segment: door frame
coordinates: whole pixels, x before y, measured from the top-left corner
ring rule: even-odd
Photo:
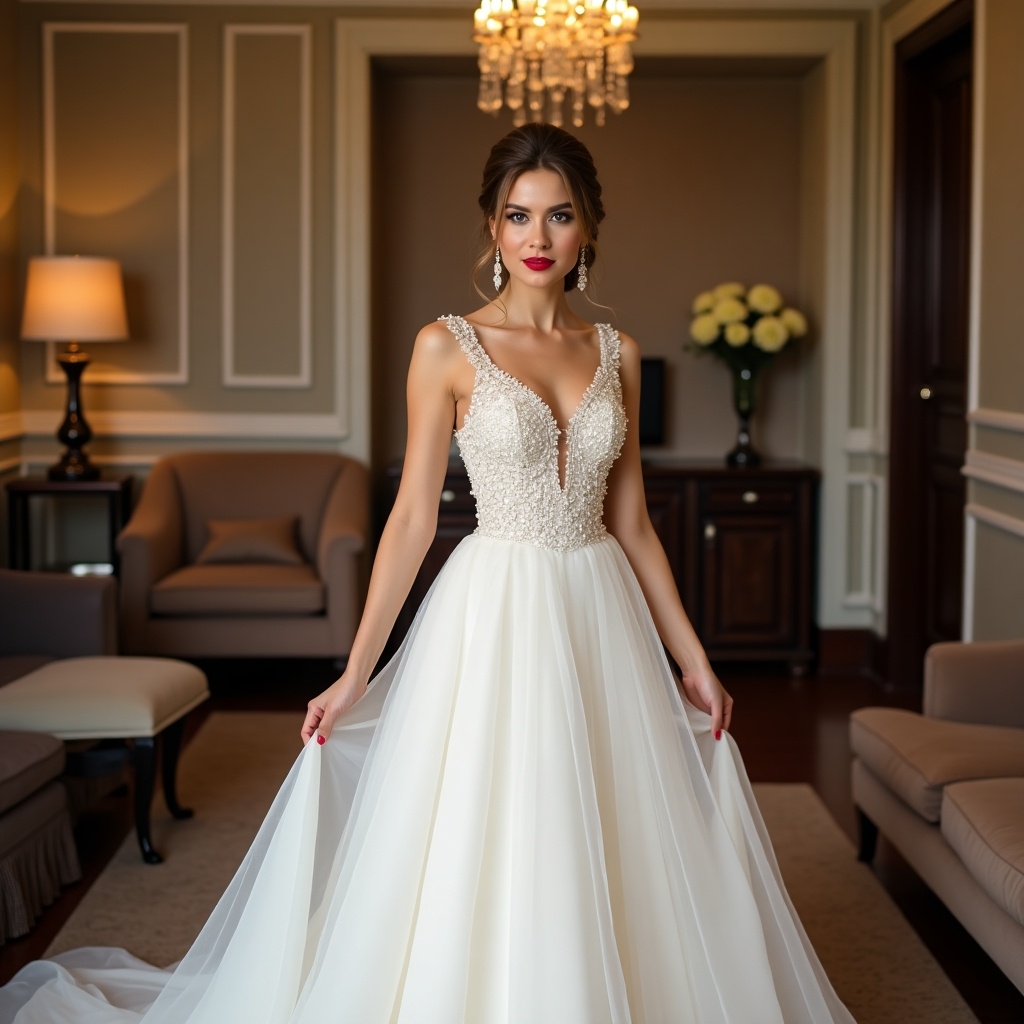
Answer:
[[[915,528],[908,516],[920,507],[901,500],[924,486],[925,470],[916,462],[923,439],[917,428],[922,426],[918,408],[910,409],[916,369],[921,355],[906,343],[904,331],[897,329],[909,317],[907,295],[912,280],[904,278],[909,244],[906,217],[910,200],[904,175],[911,115],[905,110],[907,73],[909,63],[968,28],[974,29],[975,0],[952,0],[945,8],[900,40],[893,52],[892,165],[890,179],[892,194],[892,219],[889,241],[893,257],[889,289],[891,308],[890,380],[889,399],[890,432],[889,441],[890,478],[887,526],[890,555],[886,585],[889,626],[885,676],[894,685],[916,689],[921,685],[923,658],[918,661],[916,652],[926,630],[917,589],[924,565],[918,560],[929,555],[914,543]],[[965,415],[969,399],[967,376],[969,357],[965,350]],[[899,562],[893,555],[893,541],[903,542]],[[970,308],[970,269],[968,265],[966,305]],[[974,74],[972,41],[971,85],[973,90]],[[907,553],[908,542],[915,551]],[[959,597],[963,608],[963,588]],[[969,337],[964,346],[969,350]]]
[[[888,492],[890,473],[888,461],[890,434],[890,370],[892,362],[893,202],[894,166],[895,62],[897,45],[956,0],[912,0],[882,22],[881,43],[882,86],[879,153],[878,210],[877,231],[870,247],[875,254],[874,307],[875,340],[873,355],[875,364],[873,421],[876,425],[879,466],[884,490]],[[967,382],[967,423],[972,424],[979,411],[978,381],[980,353],[981,216],[983,180],[984,102],[984,46],[987,0],[974,0],[971,202]],[[887,663],[888,605],[888,497],[879,496],[880,513],[876,514],[878,602],[876,606],[876,626],[882,637],[873,665],[882,676]],[[963,595],[961,634],[963,641],[971,641],[974,635],[975,551],[975,524],[969,499],[964,516]],[[971,436],[969,432],[965,474],[970,478]]]

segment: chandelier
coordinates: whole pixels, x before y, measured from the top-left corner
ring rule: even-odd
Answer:
[[[513,111],[514,125],[545,120],[560,126],[563,122],[563,105],[567,95],[570,99],[572,124],[577,127],[583,126],[585,106],[593,107],[595,124],[603,126],[607,107],[618,113],[629,106],[628,77],[634,66],[630,43],[637,38],[638,11],[625,0],[483,0],[475,13],[473,39],[479,46],[480,87],[477,107],[496,115],[504,104]]]

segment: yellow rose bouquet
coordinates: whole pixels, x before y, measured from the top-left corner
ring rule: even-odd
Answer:
[[[734,375],[734,402],[740,423],[737,446],[726,458],[730,465],[756,465],[762,460],[750,443],[749,420],[754,411],[757,375],[791,339],[807,334],[807,320],[799,310],[785,305],[781,293],[771,285],[757,284],[748,290],[741,283],[727,282],[699,294],[692,303],[692,318],[689,333],[696,349],[711,351],[725,361]]]

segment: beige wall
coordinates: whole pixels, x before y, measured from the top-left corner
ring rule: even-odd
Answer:
[[[18,122],[17,0],[0,0],[0,483],[20,468],[20,372],[19,311],[18,214],[19,179]],[[0,501],[0,537],[6,537],[6,504]],[[0,546],[0,565],[6,564],[7,546]]]
[[[20,5],[24,41],[19,56],[27,91],[21,102],[26,198],[20,240],[21,258],[46,250],[116,255],[124,264],[132,341],[114,346],[94,346],[84,389],[88,414],[116,413],[245,415],[265,417],[273,444],[275,417],[333,416],[337,413],[332,171],[333,153],[331,47],[334,13],[327,10],[65,5]],[[35,348],[25,358],[22,405],[29,410],[58,410],[63,400],[62,382]],[[52,226],[48,226],[44,187],[46,159],[52,162],[54,184]],[[237,33],[228,65],[226,27],[258,25],[257,34]],[[99,445],[130,458],[133,441],[114,438]],[[45,23],[60,22],[47,53]],[[312,445],[329,438],[311,432],[303,438]],[[46,123],[52,123],[53,148],[47,147]],[[47,67],[52,91],[42,88]],[[239,288],[253,298],[239,302]]]
[[[18,198],[19,194],[18,117],[17,0],[0,0],[0,415],[17,411],[20,407],[19,378],[18,306]],[[0,461],[4,460],[5,441],[0,440]],[[0,429],[0,439],[6,432]]]
[[[574,307],[588,320],[609,320],[638,339],[644,354],[666,359],[667,442],[648,453],[653,457],[721,457],[735,442],[729,371],[718,360],[685,350],[690,300],[700,291],[724,280],[769,281],[806,309],[802,293],[801,164],[803,135],[802,75],[710,77],[675,61],[670,76],[654,61],[640,61],[633,81],[631,110],[599,129],[588,124],[577,133],[593,152],[603,187],[607,214],[599,240],[601,255],[592,277],[599,307],[573,296]],[[508,118],[493,119],[475,110],[476,73],[423,75],[386,63],[374,78],[374,185],[373,428],[375,461],[397,460],[405,449],[404,376],[415,333],[426,321],[448,312],[467,312],[481,305],[469,282],[478,218],[476,201],[482,167],[490,146],[509,128]],[[808,354],[796,347],[782,354],[763,379],[754,440],[767,455],[793,458],[804,454]]]
[[[96,347],[84,398],[94,424],[115,424],[90,450],[139,472],[160,453],[187,447],[356,447],[382,465],[400,452],[404,423],[402,380],[412,336],[426,319],[476,303],[466,281],[480,166],[487,147],[508,125],[475,113],[472,60],[436,77],[385,61],[373,76],[373,246],[363,251],[350,243],[361,156],[344,148],[354,136],[337,118],[363,115],[339,90],[336,24],[357,22],[369,9],[321,7],[18,3],[0,0],[0,132],[19,131],[21,146],[0,151],[0,200],[20,191],[20,205],[0,207],[0,418],[15,434],[23,418],[28,436],[0,443],[0,463],[25,458],[33,469],[52,461],[64,384],[45,369],[43,349],[14,341],[22,261],[47,245],[43,192],[44,126],[52,110],[56,193],[54,241],[125,256],[134,341],[123,346]],[[850,312],[803,351],[786,353],[770,373],[755,429],[766,452],[820,461],[831,489],[821,545],[820,622],[828,627],[884,623],[885,361],[878,307],[879,199],[883,114],[879,71],[886,18],[937,6],[942,0],[907,0],[888,4],[877,16],[858,11],[747,13],[729,22],[729,36],[755,54],[761,26],[826,36],[833,27],[856,27],[855,94],[843,84],[851,48],[780,79],[739,72],[719,80],[678,59],[670,76],[637,71],[633,109],[601,131],[586,130],[607,188],[606,253],[595,275],[614,322],[637,335],[645,351],[669,361],[669,455],[720,455],[733,439],[727,375],[721,364],[682,352],[691,294],[722,278],[768,276],[819,320],[845,304],[835,296],[853,279]],[[984,89],[977,378],[979,403],[1004,417],[972,428],[972,454],[983,461],[989,480],[973,476],[969,500],[981,510],[969,573],[979,636],[995,621],[986,609],[1017,606],[1010,581],[1024,572],[1018,498],[1024,486],[1024,394],[1014,295],[1023,235],[1020,134],[1010,131],[1021,92],[1024,5],[1015,0],[977,0],[984,31],[979,50]],[[43,22],[105,25],[102,33],[59,32],[54,39],[52,104],[43,104]],[[370,345],[348,332],[361,321],[355,260],[369,261],[373,276]],[[705,39],[730,13],[700,9],[665,22]],[[440,53],[457,53],[465,17],[452,9],[415,22],[448,26]],[[834,254],[848,210],[852,211],[851,277]],[[233,73],[226,62],[226,26],[266,26],[265,35],[236,35]],[[120,23],[174,26],[173,33],[111,32]],[[442,212],[414,200],[428,186],[444,199]],[[370,378],[373,432],[362,412]],[[302,383],[305,337],[311,361],[310,383]],[[835,141],[848,131],[855,147],[845,156]],[[308,61],[294,27],[309,30]]]
[[[441,268],[430,257],[411,286],[426,293],[400,310],[401,322],[365,335],[358,264],[372,262],[379,282],[407,278],[407,262],[389,246],[356,246],[362,152],[348,148],[362,109],[341,95],[353,80],[338,24],[362,22],[358,11],[315,8],[55,4],[20,4],[24,199],[19,237],[22,259],[58,243],[123,255],[128,277],[132,343],[95,349],[85,388],[85,408],[98,435],[91,445],[93,456],[140,473],[161,453],[186,447],[330,447],[372,454],[379,465],[400,452],[404,425],[385,418],[390,405],[404,418],[401,380],[414,330],[433,315],[473,304],[461,259]],[[607,254],[595,274],[614,321],[638,336],[645,351],[669,360],[669,442],[658,454],[721,457],[735,436],[728,375],[721,363],[682,352],[692,294],[722,279],[770,277],[823,328],[808,350],[784,353],[767,377],[754,432],[768,455],[819,458],[824,410],[819,345],[826,347],[823,299],[845,288],[836,246],[823,243],[845,212],[820,208],[834,185],[823,188],[822,154],[835,162],[853,96],[834,84],[844,74],[839,37],[854,24],[834,10],[817,21],[786,16],[768,21],[778,45],[791,22],[803,36],[803,69],[780,79],[747,70],[712,78],[716,57],[699,73],[678,59],[668,74],[640,73],[633,79],[634,108],[602,131],[587,130],[608,189]],[[300,332],[295,328],[275,348],[275,334],[296,324],[301,289],[294,279],[296,180],[303,177],[295,124],[304,72],[278,26],[307,26],[311,35],[309,200],[311,213],[310,319],[313,382],[301,386]],[[418,118],[410,125],[428,155],[465,145],[465,184],[454,193],[468,204],[469,230],[482,155],[509,124],[475,112],[473,70],[463,73],[455,119]],[[19,450],[32,470],[50,463],[64,386],[35,346],[24,354],[21,401],[27,433]],[[418,26],[440,26],[441,53],[471,52],[462,13],[416,15]],[[718,15],[700,15],[724,43],[756,54],[763,25],[748,16],[737,32],[713,28]],[[233,72],[224,38],[231,25],[266,26],[268,39],[239,38]],[[827,340],[834,374],[844,361],[846,323],[833,318]],[[280,293],[283,302],[265,316],[238,316],[250,294],[257,304]],[[54,166],[54,211],[47,215],[44,191],[46,159]],[[268,197],[293,211],[277,220],[257,216]],[[404,146],[383,179],[407,172],[411,149]],[[842,547],[846,526],[830,517],[828,546]],[[259,98],[270,77],[288,83],[279,96]],[[251,74],[253,52],[263,47],[267,77]],[[829,52],[831,84],[810,68]],[[225,301],[235,314],[233,351],[228,349]],[[252,386],[252,378],[274,375],[287,387]],[[370,397],[378,419],[376,437],[364,409]],[[46,49],[46,22],[60,23]],[[450,159],[443,185],[456,184]],[[250,385],[224,381],[232,370]],[[825,281],[823,253],[834,270]],[[391,311],[386,298],[377,324]]]
[[[982,62],[979,69],[984,93],[981,129],[984,160],[981,176],[981,276],[979,299],[979,336],[982,342],[978,370],[978,403],[981,407],[1024,413],[1024,345],[1021,333],[1021,275],[1024,264],[1024,131],[1019,105],[1024,95],[1024,61],[1020,60],[1024,41],[1024,5],[1016,0],[985,0],[985,29],[981,45]],[[1020,437],[1020,457],[1024,459],[1024,437]]]
[[[1017,0],[983,0],[976,80],[981,89],[979,210],[979,297],[976,334],[977,416],[999,419],[1001,427],[976,425],[971,432],[968,540],[968,618],[977,640],[1024,637],[1024,371],[1024,349],[1020,329],[1020,276],[1024,261],[1024,144],[1019,105],[1024,94],[1024,5]]]

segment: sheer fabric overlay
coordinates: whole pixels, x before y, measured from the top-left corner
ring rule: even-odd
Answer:
[[[84,949],[30,965],[0,992],[0,1021],[21,1024],[225,1024],[748,1024],[848,1024],[853,1020],[833,992],[788,899],[737,749],[730,736],[714,741],[709,717],[682,700],[635,575],[617,541],[605,532],[594,512],[624,430],[615,332],[601,327],[601,369],[566,434],[566,486],[558,478],[559,431],[537,396],[489,362],[467,322],[449,317],[449,324],[478,372],[470,416],[458,436],[487,526],[461,542],[431,587],[402,646],[322,747],[312,742],[300,753],[239,870],[187,955],[173,971],[150,967],[118,949]],[[543,537],[528,509],[544,508]]]

